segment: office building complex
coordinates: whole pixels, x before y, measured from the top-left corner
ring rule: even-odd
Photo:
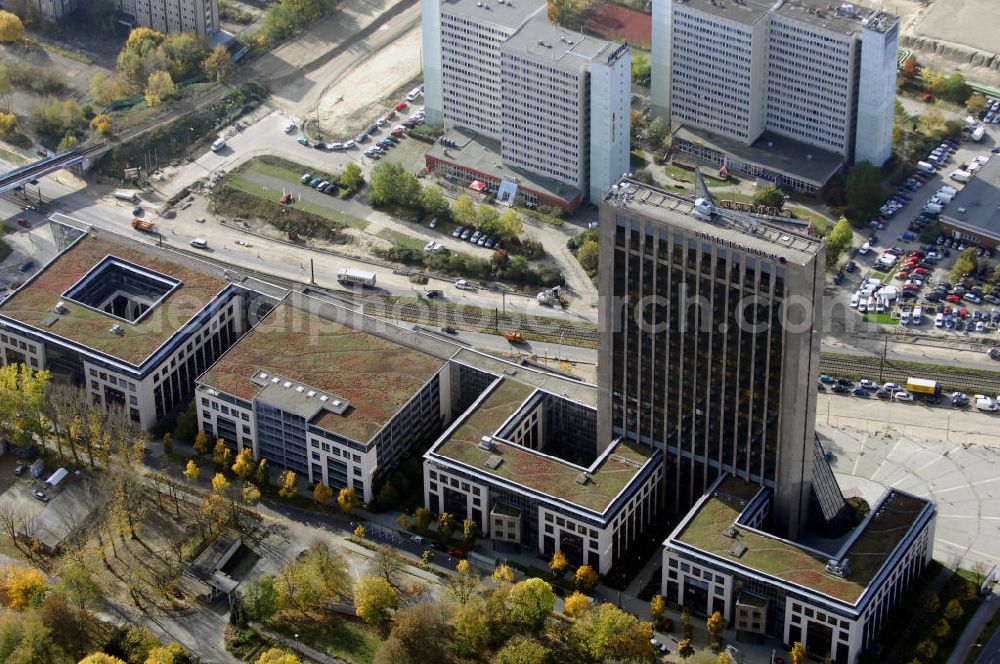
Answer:
[[[26,0],[25,10],[29,7],[34,11],[36,15],[46,20],[52,21],[60,19],[64,16],[76,10],[79,5],[78,0]],[[13,7],[9,10],[13,11]]]
[[[719,611],[737,631],[738,640],[777,638],[788,648],[798,641],[816,659],[828,658],[837,664],[856,664],[861,653],[873,643],[895,606],[932,559],[936,511],[933,503],[897,489],[887,490],[857,527],[842,539],[813,541],[810,546],[777,537],[764,529],[776,500],[770,489],[727,475],[718,479],[664,542],[661,592],[670,605],[686,607],[699,616]]]
[[[0,356],[4,364],[21,363],[33,369],[48,369],[56,376],[83,387],[93,403],[123,408],[135,426],[148,430],[163,417],[187,405],[197,377],[237,340],[259,313],[270,308],[274,303],[269,285],[249,280],[237,284],[228,280],[222,270],[173,251],[156,248],[56,215],[49,225],[61,252],[0,305]]]
[[[459,520],[471,518],[499,552],[505,547],[525,547],[548,557],[561,550],[573,565],[587,564],[605,574],[657,517],[663,470],[659,450],[620,439],[598,444],[595,387],[555,375],[523,368],[514,369],[505,363],[464,351],[454,357],[486,387],[425,455],[424,472],[425,505],[434,513],[450,512]]]
[[[117,9],[132,18],[136,26],[146,27],[165,33],[191,32],[209,38],[216,34],[220,29],[219,4],[218,0],[117,0]]]
[[[813,317],[824,288],[824,254],[822,241],[752,218],[721,214],[707,199],[692,200],[625,180],[608,195],[600,207],[601,325],[598,372],[601,389],[598,440],[620,436],[664,451],[664,486],[667,505],[677,510],[688,509],[723,472],[772,489],[775,496],[773,519],[779,531],[793,537],[806,522],[811,494],[816,393],[810,387],[818,374],[819,338]]]
[[[895,93],[896,59],[899,26],[897,17],[847,4],[837,6],[815,0],[743,0],[728,2],[709,0],[666,0],[653,6],[652,95],[654,114],[684,125],[676,138],[674,148],[749,176],[770,179],[786,187],[809,192],[819,187],[845,162],[867,160],[880,167],[891,154]]]
[[[1000,160],[994,155],[979,168],[978,172],[957,194],[954,199],[941,214],[940,221],[941,231],[954,239],[987,248],[1000,248]]]
[[[447,130],[441,144],[427,154],[428,169],[467,182],[478,180],[502,193],[517,191],[528,204],[548,203],[572,210],[585,198],[596,200],[629,166],[630,49],[549,24],[545,3],[477,2],[470,0],[425,0],[423,5],[425,70],[425,99],[428,124],[441,124]]]

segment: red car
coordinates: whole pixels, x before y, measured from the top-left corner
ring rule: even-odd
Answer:
[[[390,132],[391,136],[396,137],[398,138],[403,136],[404,133],[402,129],[396,128]]]
[[[399,102],[395,105],[394,110],[399,111],[406,109],[408,105],[406,101],[403,101]]]
[[[943,312],[946,316],[952,313],[952,309],[951,307],[947,305],[943,307]]]
[[[920,290],[920,287],[914,284],[907,284],[903,286],[903,291],[906,292],[915,292]]]
[[[958,312],[958,316],[964,319],[968,316],[968,312],[966,308],[961,308]]]
[[[925,268],[922,268],[918,267],[913,270],[914,274],[921,276],[925,276],[929,274],[929,270]]]
[[[17,224],[22,227],[27,229],[31,229],[32,228],[31,224],[27,220],[23,218],[19,218],[17,221]]]
[[[950,294],[945,297],[945,300],[952,303],[956,303],[960,302],[960,297],[956,294]]]
[[[396,111],[394,110],[390,110],[384,117],[384,119],[388,121],[391,120],[396,117]]]
[[[903,280],[907,278],[908,278],[909,274],[906,270],[902,270],[895,275],[895,279],[899,280]]]
[[[463,559],[465,558],[465,551],[459,548],[453,548],[449,550],[449,555],[454,558]]]

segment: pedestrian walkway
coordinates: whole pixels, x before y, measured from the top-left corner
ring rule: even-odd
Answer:
[[[344,660],[320,652],[302,643],[296,639],[287,637],[256,622],[252,622],[248,624],[261,634],[293,650],[311,660],[321,664],[347,664]]]

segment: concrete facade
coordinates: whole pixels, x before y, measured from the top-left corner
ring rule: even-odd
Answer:
[[[117,0],[117,8],[134,19],[135,26],[148,27],[160,32],[167,33],[192,32],[208,39],[220,30],[220,22],[218,0]]]

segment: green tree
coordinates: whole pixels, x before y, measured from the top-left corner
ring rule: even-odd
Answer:
[[[550,651],[534,638],[523,636],[516,636],[508,641],[495,655],[492,664],[546,664],[549,660]]]
[[[344,168],[339,177],[339,184],[344,188],[352,192],[357,191],[363,184],[364,180],[360,166],[353,162],[349,162]]]
[[[11,12],[0,10],[0,42],[6,43],[19,41],[24,38],[25,31],[24,26],[20,18]]]
[[[163,454],[170,456],[173,452],[172,436],[170,432],[166,432],[163,436],[162,443]]]
[[[690,641],[693,640],[694,629],[693,626],[692,617],[686,606],[681,611],[682,632],[685,639]]]
[[[756,191],[753,197],[753,203],[756,205],[779,208],[783,207],[785,200],[785,193],[780,189],[773,185],[769,184]]]
[[[943,94],[948,98],[956,103],[961,104],[965,103],[971,94],[971,90],[964,77],[961,73],[956,71],[946,78],[943,89]]]
[[[278,608],[278,595],[275,585],[275,577],[268,574],[264,574],[251,581],[247,589],[244,601],[250,620],[265,621],[275,614]]]
[[[90,570],[79,556],[67,556],[64,561],[59,571],[59,581],[56,587],[58,591],[66,595],[67,599],[81,612],[87,612],[100,605],[103,600],[103,594],[101,588],[94,579]]]
[[[391,612],[398,607],[398,597],[394,588],[383,578],[375,576],[367,575],[360,579],[354,593],[354,601],[357,615],[368,624],[381,625],[387,621]]]
[[[429,509],[422,507],[418,507],[414,512],[414,529],[420,532],[426,532],[429,527],[432,520],[433,516]]]
[[[535,578],[530,578],[512,585],[507,596],[508,601],[507,614],[513,624],[529,631],[536,631],[542,627],[545,621],[552,613],[555,600],[555,596],[550,585],[541,579]]]
[[[460,605],[465,605],[476,595],[480,587],[480,579],[479,574],[475,571],[467,560],[461,560],[456,567],[456,573],[449,578],[447,589],[452,598]]]
[[[122,652],[129,664],[143,664],[152,650],[160,645],[159,641],[146,626],[134,626],[129,628],[126,632],[121,644]]]
[[[956,620],[964,615],[964,610],[960,603],[957,599],[952,599],[946,604],[944,614],[947,619],[952,621]]]
[[[642,82],[651,76],[651,68],[648,56],[644,53],[633,50],[631,65],[631,73],[633,81],[638,82]]]
[[[827,265],[831,267],[836,265],[841,255],[853,245],[853,232],[849,223],[846,218],[841,218],[828,235],[826,239],[827,243]]]
[[[489,626],[480,607],[474,604],[462,606],[456,612],[452,621],[453,633],[453,648],[458,656],[475,658],[487,649],[491,636]]]
[[[53,639],[51,629],[45,625],[37,612],[22,613],[7,611],[0,614],[0,661],[10,664],[67,664],[71,661]]]
[[[277,609],[288,610],[305,615],[318,611],[324,611],[328,603],[348,601],[353,592],[350,577],[343,559],[323,543],[314,543],[304,555],[282,567],[275,580],[275,586],[277,593]]]
[[[205,58],[201,63],[202,71],[209,80],[221,81],[232,75],[235,71],[236,67],[231,58],[228,49],[224,46],[220,44],[213,49]]]
[[[499,235],[504,239],[511,240],[520,236],[523,232],[524,226],[522,217],[516,210],[510,209],[502,214],[499,221],[497,230]]]
[[[145,101],[148,106],[156,106],[173,97],[176,93],[176,86],[169,72],[163,71],[155,71],[148,76],[145,92]]]
[[[452,207],[452,215],[456,222],[463,226],[471,226],[476,217],[476,209],[470,195],[462,193],[456,200]]]
[[[662,117],[656,117],[649,125],[647,135],[651,145],[654,149],[658,150],[662,147],[665,140],[669,133],[669,127]]]
[[[430,185],[422,188],[419,197],[419,206],[425,214],[435,217],[441,217],[446,216],[450,208],[450,204],[443,194],[439,186]]]
[[[415,175],[405,170],[402,165],[396,162],[381,161],[373,168],[369,190],[369,199],[375,206],[396,205],[411,208],[418,206],[420,190],[420,184]]]
[[[74,134],[67,132],[60,141],[57,147],[57,151],[63,151],[75,148],[79,143],[79,139]]]
[[[301,660],[295,655],[289,652],[276,648],[271,648],[260,655],[255,664],[302,664]]]
[[[956,260],[949,275],[949,279],[953,284],[959,281],[968,274],[976,272],[978,269],[977,251],[975,247],[970,247],[961,253]]]
[[[881,181],[881,170],[866,160],[855,164],[848,173],[846,181],[846,193],[848,204],[852,211],[852,217],[855,222],[863,222],[883,204],[885,196]]]
[[[648,660],[653,651],[650,640],[653,636],[652,625],[647,621],[641,621],[634,616],[609,603],[603,603],[586,612],[576,620],[570,629],[571,640],[579,651],[593,660],[599,661],[610,656],[615,656],[643,661]]]
[[[598,267],[600,248],[599,244],[593,240],[586,240],[580,247],[577,252],[577,260],[587,273],[591,275],[596,274]]]

